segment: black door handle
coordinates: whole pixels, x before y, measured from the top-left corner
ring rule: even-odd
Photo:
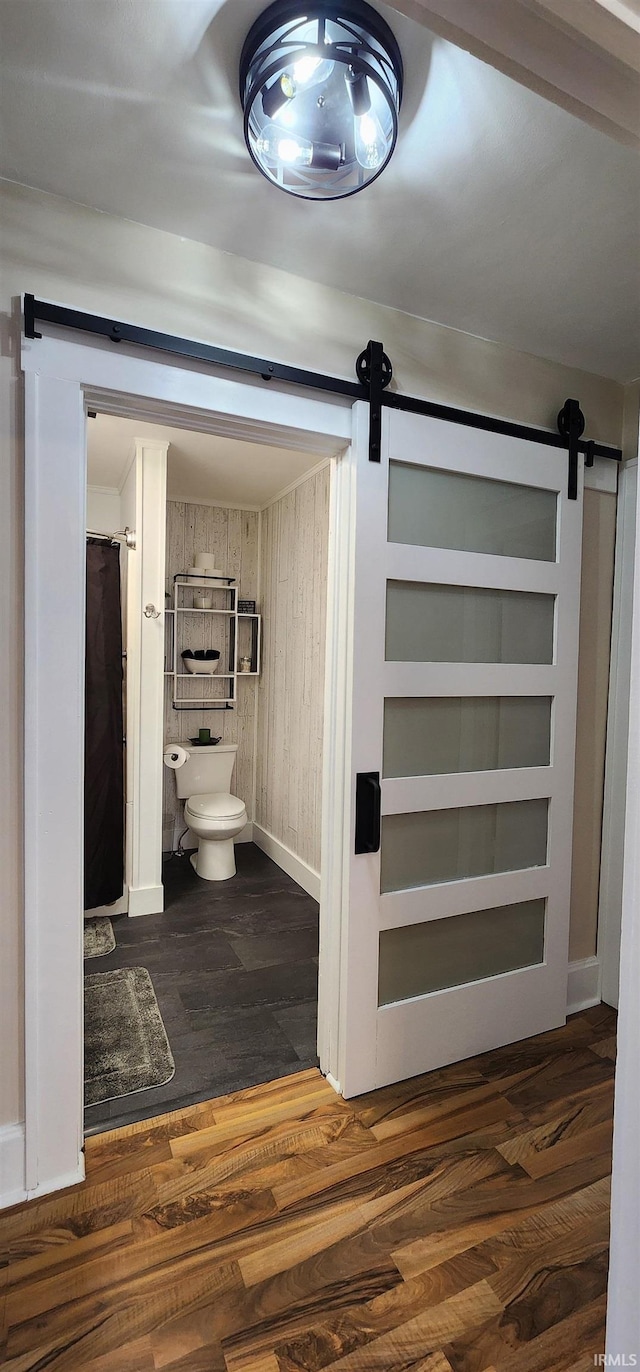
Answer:
[[[381,789],[379,772],[371,772],[356,774],[356,811],[355,834],[355,854],[376,853],[380,847],[381,825]]]

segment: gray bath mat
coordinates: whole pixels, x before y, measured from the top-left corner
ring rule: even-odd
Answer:
[[[100,957],[109,953],[117,946],[111,920],[107,917],[96,917],[85,920],[84,925],[84,959]]]
[[[91,1105],[118,1098],[140,1090],[163,1085],[174,1076],[175,1065],[149,973],[145,968],[134,966],[85,976],[85,1105]]]

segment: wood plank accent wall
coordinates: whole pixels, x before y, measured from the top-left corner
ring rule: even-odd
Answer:
[[[320,867],[322,756],[327,564],[328,549],[330,468],[328,464],[262,512],[260,576],[264,636],[262,672],[258,689],[258,735],[255,821],[317,872]]]
[[[174,575],[193,566],[196,552],[214,551],[218,565],[228,574],[237,577],[240,597],[258,600],[259,512],[168,500],[167,505],[166,569],[166,588],[172,596]],[[237,742],[239,746],[232,783],[234,794],[245,801],[248,818],[252,820],[256,691],[256,678],[239,680],[237,706],[232,710],[177,712],[171,705],[171,681],[165,677],[165,740],[182,742],[195,735],[201,726],[208,726],[214,735],[221,734],[224,742]],[[182,802],[177,800],[174,774],[165,768],[163,814],[163,850],[168,851],[173,847],[175,826],[182,826]]]

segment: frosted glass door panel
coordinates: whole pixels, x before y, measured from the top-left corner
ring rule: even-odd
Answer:
[[[378,1005],[383,1005],[542,963],[544,956],[545,899],[538,899],[385,931],[380,933]]]
[[[381,847],[381,892],[390,892],[459,879],[541,866],[546,863],[548,806],[547,798],[383,816]]]
[[[384,704],[383,777],[420,776],[550,765],[551,697],[518,697],[387,698]]]
[[[390,462],[389,474],[388,542],[549,561],[556,560],[556,523],[557,497],[556,492],[396,462]]]
[[[551,664],[553,659],[555,597],[549,594],[389,580],[387,584],[386,611],[386,661],[424,662],[480,662],[522,664]]]

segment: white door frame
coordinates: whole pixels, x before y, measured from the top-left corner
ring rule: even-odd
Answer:
[[[351,440],[351,407],[346,401],[318,399],[313,393],[242,381],[179,359],[173,362],[102,341],[78,342],[52,333],[37,340],[23,340],[22,365],[25,376],[25,663],[24,807],[25,835],[25,1197],[43,1194],[83,1180],[83,782],[86,409],[90,408],[330,456],[343,452]],[[337,1058],[337,1024],[329,1023],[338,1003],[331,970],[339,956],[341,905],[327,918],[327,898],[339,892],[342,852],[339,836],[341,815],[331,816],[326,760],[323,819],[337,842],[323,840],[319,1028],[321,1066],[331,1077]],[[344,683],[344,670],[335,665],[344,652],[345,623],[337,630],[331,621],[340,598],[340,580],[330,571],[334,593],[328,606],[329,677]],[[332,561],[340,563],[340,533],[331,533]],[[340,498],[334,491],[331,511],[342,520]],[[335,692],[328,688],[327,701],[340,710]],[[341,729],[327,719],[328,738]]]
[[[168,443],[137,437],[130,466],[121,491],[121,523],[135,529],[136,547],[123,554],[127,557],[126,605],[126,672],[125,676],[126,798],[125,885],[129,917],[161,912],[165,903],[162,876],[162,836],[164,716],[165,596],[166,480]],[[144,613],[149,603],[160,610],[158,618]]]
[[[640,978],[640,503],[634,502],[633,533],[632,580],[630,595],[631,639],[629,661],[628,739],[625,813],[620,817],[624,825],[621,930],[619,938],[619,1010],[617,1030],[617,1060],[615,1081],[610,1259],[607,1304],[606,1352],[612,1365],[637,1366],[640,1349],[640,1307],[637,1288],[638,1238],[640,1231],[640,1158],[638,1136],[640,1121],[640,1074],[637,1067],[640,1038],[640,1004],[637,991]]]
[[[602,999],[608,1004],[617,1008],[620,976],[620,955],[627,790],[627,762],[629,743],[629,722],[631,662],[631,633],[634,598],[636,523],[638,462],[635,458],[622,466],[619,476],[616,528],[614,581],[603,810],[597,949]]]

